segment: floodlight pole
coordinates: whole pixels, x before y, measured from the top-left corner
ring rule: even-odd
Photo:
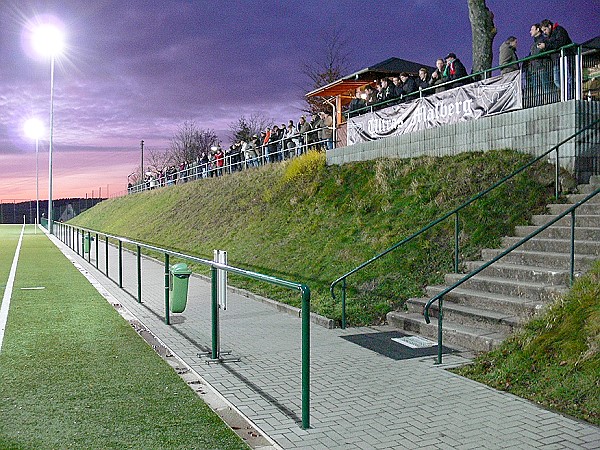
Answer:
[[[36,230],[39,223],[40,218],[39,215],[39,168],[38,159],[39,151],[39,139],[37,136],[35,141],[36,143]]]
[[[49,189],[48,212],[48,230],[49,234],[53,234],[53,213],[52,190],[52,163],[53,141],[53,121],[54,113],[53,109],[54,91],[54,69],[55,57],[52,53],[51,58],[50,103],[50,124],[49,147]]]
[[[142,183],[144,179],[144,140],[141,140],[141,175],[140,179]]]

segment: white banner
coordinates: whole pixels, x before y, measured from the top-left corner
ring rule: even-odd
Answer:
[[[437,94],[433,94],[407,102],[387,107],[380,110],[349,118],[348,123],[348,145],[354,144],[436,127],[442,125],[462,122],[522,108],[521,71],[515,71],[507,74],[455,88]]]

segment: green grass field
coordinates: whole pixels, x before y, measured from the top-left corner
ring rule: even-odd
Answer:
[[[141,448],[164,449],[247,448],[245,444],[145,342],[44,235],[30,228],[23,241],[4,341],[0,354],[0,449],[61,448]],[[20,226],[0,226],[0,285],[4,289],[14,254]],[[41,287],[45,289],[24,290],[24,288]]]

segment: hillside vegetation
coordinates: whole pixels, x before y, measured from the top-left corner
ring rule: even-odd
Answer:
[[[213,249],[227,250],[231,265],[307,284],[312,290],[311,307],[314,312],[339,320],[342,306],[329,295],[329,284],[341,275],[418,230],[530,160],[531,156],[509,151],[467,153],[452,157],[426,157],[349,163],[342,166],[327,166],[323,154],[313,152],[296,159],[218,178],[207,179],[105,201],[72,220],[74,224],[211,259]],[[408,297],[421,295],[424,285],[440,281],[443,274],[452,270],[454,220],[447,220],[400,250],[395,251],[348,279],[347,311],[349,323],[356,325],[381,322],[387,312],[401,306]],[[525,224],[532,214],[543,211],[552,191],[553,170],[548,164],[540,164],[478,201],[461,214],[460,248],[461,258],[476,257],[481,247],[498,246],[501,236],[510,233],[516,224]],[[230,283],[299,307],[300,298],[296,293],[259,283],[232,277]]]
[[[576,282],[567,296],[557,302],[542,316],[533,320],[520,332],[504,342],[501,347],[478,358],[474,364],[457,370],[460,374],[492,386],[497,389],[504,390],[600,426],[600,260],[588,273]]]

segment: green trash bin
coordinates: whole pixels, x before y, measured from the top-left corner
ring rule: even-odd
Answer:
[[[188,289],[189,278],[192,272],[185,263],[180,263],[170,266],[170,281],[171,297],[170,308],[172,313],[180,313],[184,311],[186,306]]]
[[[89,253],[90,251],[90,235],[85,233],[83,241],[83,245],[84,253]]]

